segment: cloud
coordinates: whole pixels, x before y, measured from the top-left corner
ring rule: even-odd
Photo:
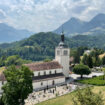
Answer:
[[[0,19],[4,19],[6,15],[4,11],[0,9]]]
[[[34,32],[47,31],[51,31],[57,28],[58,27],[63,23],[68,20],[72,17],[76,17],[81,19],[82,20],[88,21],[89,20],[94,16],[99,13],[104,13],[105,8],[104,5],[105,0],[0,0],[0,10],[4,11],[5,15],[4,14],[0,12],[3,15],[1,16],[5,16],[5,22],[12,26],[17,27],[15,28],[27,29]]]

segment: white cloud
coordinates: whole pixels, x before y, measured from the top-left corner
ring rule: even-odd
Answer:
[[[104,13],[105,8],[104,5],[105,0],[0,0],[0,9],[4,10],[6,15],[5,22],[6,22],[10,25],[11,25],[17,28],[26,29],[36,32],[43,31],[50,31],[55,29],[70,18],[74,16],[86,21],[91,19],[94,16],[99,13]]]

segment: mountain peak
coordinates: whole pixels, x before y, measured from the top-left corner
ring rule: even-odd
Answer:
[[[0,23],[0,43],[5,42],[10,42],[20,40],[30,36],[32,34],[34,33],[27,30],[23,30],[15,29],[14,27],[7,25],[9,24],[4,23]]]
[[[101,13],[97,15],[90,21],[102,21],[100,22],[105,21],[105,14]]]

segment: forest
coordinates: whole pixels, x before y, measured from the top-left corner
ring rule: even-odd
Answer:
[[[38,61],[43,60],[49,58],[49,59],[53,59],[54,57],[55,47],[59,44],[60,40],[60,35],[50,32],[45,33],[43,32],[35,34],[30,37],[26,39],[23,39],[23,40],[11,43],[6,43],[0,44],[0,57],[4,56],[9,57],[7,56],[17,55],[21,57],[23,59],[27,60]],[[75,49],[79,47],[97,48],[100,48],[105,50],[105,35],[100,35],[92,36],[86,35],[88,36],[84,35],[77,35],[79,36],[75,36],[71,38],[67,37],[65,38],[65,42],[71,49]]]

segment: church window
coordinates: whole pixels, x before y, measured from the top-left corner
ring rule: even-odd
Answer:
[[[46,75],[46,72],[44,72],[44,75]]]
[[[41,87],[43,84],[43,82],[41,82]]]
[[[55,73],[56,75],[56,71],[55,69]]]
[[[40,72],[39,71],[38,76],[40,76]]]
[[[64,55],[67,55],[68,53],[68,51],[66,50],[64,50]]]
[[[51,74],[51,71],[48,73]]]
[[[55,81],[53,79],[52,84],[53,85],[55,85]]]
[[[57,51],[57,55],[60,55],[60,51],[58,49]]]
[[[2,85],[4,85],[4,81],[2,81]]]

